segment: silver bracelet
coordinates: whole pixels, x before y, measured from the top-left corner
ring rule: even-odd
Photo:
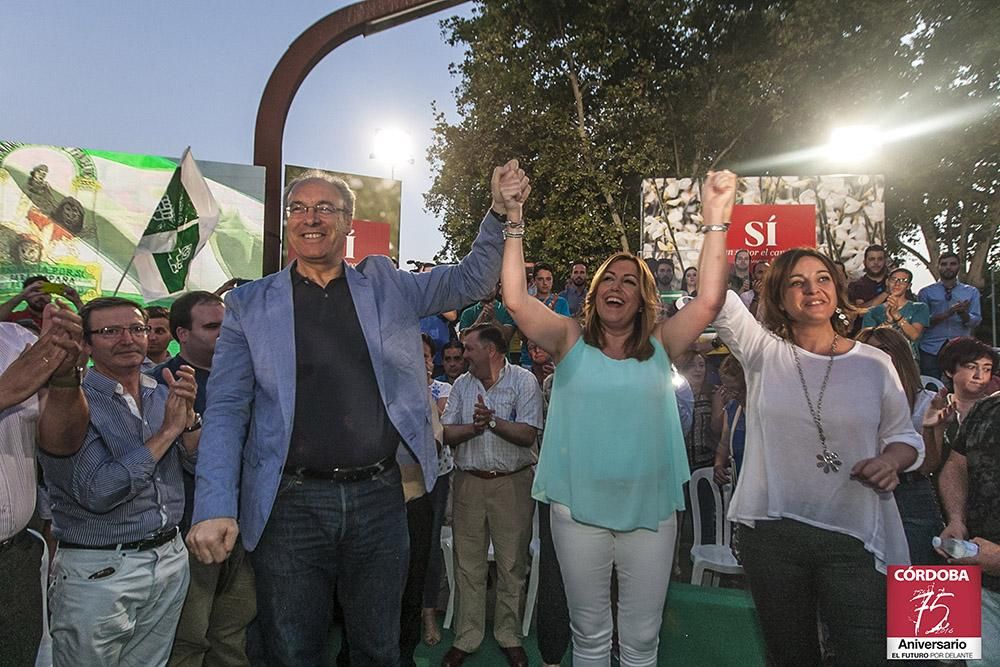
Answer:
[[[718,224],[702,225],[700,228],[700,232],[704,233],[711,232],[728,232],[729,224]]]
[[[524,227],[525,223],[523,219],[518,222],[514,222],[508,221],[503,223],[503,227],[509,229],[519,229]]]
[[[509,232],[504,228],[503,235],[505,240],[514,238],[518,239],[523,238],[524,235],[523,231],[519,232]]]

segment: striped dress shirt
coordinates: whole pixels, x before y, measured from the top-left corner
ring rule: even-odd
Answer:
[[[75,455],[57,458],[40,451],[40,457],[52,503],[53,533],[58,540],[91,546],[101,546],[135,541],[147,538],[180,522],[185,507],[181,465],[192,466],[193,456],[189,457],[179,438],[158,462],[144,445],[162,426],[168,389],[146,375],[140,375],[141,410],[118,382],[91,368],[83,379],[83,389],[89,405],[90,421],[84,444]]]
[[[475,404],[479,395],[483,396],[486,404],[499,418],[515,422],[528,424],[538,429],[542,429],[542,398],[538,382],[530,371],[506,362],[496,382],[487,391],[480,380],[468,372],[457,378],[450,393],[445,411],[441,418],[442,425],[472,424]],[[455,465],[462,470],[514,472],[537,462],[537,455],[534,447],[521,447],[509,442],[487,428],[483,433],[460,444],[454,448]]]
[[[36,499],[35,438],[39,409],[37,397],[32,396],[21,403],[0,412],[0,541],[6,540],[19,532],[26,526],[32,515]],[[0,373],[4,372],[13,363],[28,344],[33,344],[37,338],[29,330],[17,324],[0,322]]]

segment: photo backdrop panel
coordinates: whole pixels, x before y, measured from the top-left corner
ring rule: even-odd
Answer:
[[[745,248],[753,261],[775,256],[786,249],[801,245],[814,246],[826,254],[845,263],[849,276],[859,276],[863,270],[863,251],[869,244],[885,242],[884,176],[879,175],[834,175],[830,176],[771,176],[741,177],[738,182],[737,203],[727,241],[727,253],[732,264],[738,251]],[[681,276],[685,267],[696,266],[703,238],[698,229],[702,223],[700,194],[701,180],[693,178],[647,178],[642,183],[642,257],[652,259],[667,257],[674,261],[675,276]]]

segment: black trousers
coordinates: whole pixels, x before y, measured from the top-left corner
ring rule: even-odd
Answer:
[[[569,648],[571,637],[570,622],[564,586],[558,561],[552,538],[550,519],[550,504],[538,502],[540,553],[536,621],[539,648],[543,662],[547,664],[559,664]]]
[[[789,519],[756,521],[756,528],[739,525],[739,549],[767,647],[770,665],[801,667],[821,664],[817,627],[817,611],[828,627],[837,665],[885,665],[886,609],[886,577],[875,569],[874,557],[856,538]]]
[[[33,667],[42,635],[42,595],[40,577],[40,568],[43,549],[41,541],[22,531],[16,538],[14,542],[0,552],[0,570],[3,574],[0,589],[0,665],[7,667]]]

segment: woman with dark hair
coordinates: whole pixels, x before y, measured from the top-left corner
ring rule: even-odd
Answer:
[[[735,294],[730,294],[713,326],[745,370],[748,388],[746,445],[741,477],[729,510],[729,519],[738,523],[739,549],[772,663],[784,665],[819,665],[816,609],[828,627],[836,656],[846,664],[871,664],[884,662],[886,629],[885,565],[909,563],[907,542],[892,492],[902,472],[918,468],[924,445],[914,429],[899,379],[887,355],[846,338],[850,310],[846,286],[832,260],[811,248],[796,248],[777,257],[765,281],[763,293],[764,319],[758,323]]]
[[[745,249],[736,250],[734,257],[734,263],[731,270],[731,278],[739,282],[739,286],[735,290],[738,294],[751,289],[752,283],[750,270],[751,258],[749,251]]]
[[[887,326],[900,332],[909,342],[914,359],[919,359],[919,340],[925,327],[929,326],[930,314],[929,305],[916,300],[911,290],[913,273],[904,268],[895,268],[888,274],[887,281],[889,295],[884,302],[868,310],[863,319],[862,327]]]
[[[698,288],[698,268],[693,266],[686,269],[683,274],[681,289],[689,296],[696,296]]]
[[[659,300],[655,280],[645,263],[628,253],[615,253],[594,274],[585,302],[582,322],[559,316],[528,295],[523,277],[523,224],[519,221],[507,225],[502,277],[504,303],[524,333],[552,356],[556,363],[551,401],[533,491],[536,500],[551,503],[551,530],[564,580],[573,636],[573,663],[579,667],[609,665],[613,627],[610,597],[612,568],[617,565],[619,598],[618,625],[621,665],[654,665],[676,537],[676,511],[684,507],[682,487],[689,477],[669,360],[683,354],[714,317],[722,302],[726,280],[725,239],[735,192],[735,174],[710,172],[702,191],[705,241],[701,253],[701,290],[674,317],[657,322]]]
[[[932,538],[939,535],[944,526],[933,486],[925,474],[925,468],[932,457],[928,450],[922,469],[899,475],[900,482],[893,492],[899,511],[908,542],[911,564],[932,565],[941,563],[930,543]],[[901,381],[911,412],[911,420],[917,433],[923,431],[924,416],[935,397],[935,393],[923,387],[917,365],[908,340],[898,331],[884,327],[861,329],[855,340],[886,352],[890,357]]]

